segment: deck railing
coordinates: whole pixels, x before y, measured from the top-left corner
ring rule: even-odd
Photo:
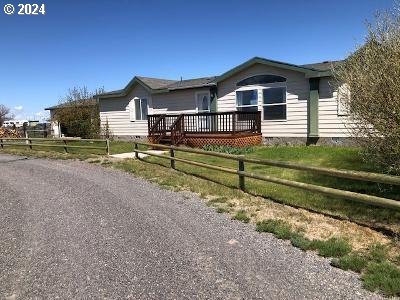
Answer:
[[[234,112],[180,114],[167,114],[149,115],[148,120],[149,136],[154,137],[162,136],[170,133],[174,126],[176,127],[176,122],[178,118],[182,118],[179,124],[180,134],[230,134],[234,135],[244,133],[261,133],[261,112],[240,112],[236,111]]]

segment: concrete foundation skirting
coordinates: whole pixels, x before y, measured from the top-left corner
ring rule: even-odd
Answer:
[[[148,137],[146,136],[134,136],[126,135],[122,136],[122,135],[120,136],[114,136],[113,138],[114,140],[131,141],[139,141],[146,142],[148,141]]]
[[[261,137],[261,135],[254,135],[256,136],[235,137],[213,138],[203,136],[186,138],[186,145],[194,147],[202,147],[207,144],[222,145],[228,145],[234,147],[240,147],[257,145],[261,144],[268,145],[294,145],[292,146],[301,145],[318,145],[341,146],[357,146],[357,139],[350,137],[317,137],[313,138],[301,137]],[[116,140],[149,142],[148,136],[115,136],[114,139]]]

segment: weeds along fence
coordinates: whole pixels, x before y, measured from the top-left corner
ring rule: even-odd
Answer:
[[[245,171],[245,163],[256,164],[316,173],[318,174],[341,178],[394,185],[400,185],[400,177],[375,173],[327,168],[308,166],[292,163],[278,161],[249,158],[241,155],[236,155],[213,152],[195,149],[139,142],[134,142],[134,147],[135,157],[139,158],[138,154],[141,153],[156,157],[170,160],[171,168],[175,169],[175,162],[179,162],[200,167],[237,175],[240,190],[245,190],[245,177],[282,185],[336,197],[348,199],[366,204],[400,210],[400,201],[371,195],[364,194],[328,187],[269,176],[256,174]],[[237,161],[238,163],[237,169],[233,169],[175,157],[175,151],[185,152],[194,154],[205,155]],[[147,151],[139,150],[139,145],[150,147],[156,149],[160,149],[169,150],[169,156],[165,155],[157,154]]]
[[[66,138],[56,138],[52,139],[40,138],[0,138],[0,146],[2,150],[5,146],[12,147],[24,147],[33,150],[37,149],[50,148],[50,149],[59,148],[64,149],[64,152],[67,154],[69,149],[78,149],[99,150],[104,151],[108,156],[110,152],[110,144],[108,139],[88,139]],[[94,143],[99,144],[105,144],[101,146],[95,145],[91,145]]]

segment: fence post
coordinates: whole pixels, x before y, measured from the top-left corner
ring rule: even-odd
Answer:
[[[24,136],[26,140],[25,139],[25,144],[28,145],[29,145],[29,138],[28,133],[26,129],[26,123],[24,123],[25,126],[23,128],[24,132]]]
[[[29,146],[32,151],[32,140],[31,139],[27,140],[29,141]]]
[[[135,159],[139,159],[139,156],[137,151],[135,151],[136,150],[138,150],[138,145],[135,141],[134,143],[134,150],[135,154]]]
[[[245,176],[244,176],[239,173],[239,186],[240,190],[245,190]],[[238,160],[238,172],[243,172],[245,171],[244,162],[245,161],[241,160],[242,159]]]
[[[65,153],[68,153],[67,145],[67,141],[64,139],[63,141],[65,145],[64,148]]]
[[[107,156],[111,155],[110,154],[110,143],[109,139],[106,139],[106,148]]]
[[[170,148],[170,153],[171,161],[170,159],[171,168],[175,169],[175,160],[173,159],[175,156],[175,154],[174,149]]]
[[[4,148],[3,142],[3,139],[0,139],[1,150],[2,149]]]

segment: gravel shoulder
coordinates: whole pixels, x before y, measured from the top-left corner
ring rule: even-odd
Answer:
[[[279,240],[269,234],[258,234],[251,225],[231,220],[227,215],[215,213],[213,209],[206,206],[203,200],[192,194],[172,192],[129,174],[78,161],[61,161],[18,157],[0,154],[0,240],[0,299],[10,297],[18,299],[43,298],[69,298],[204,299],[277,299],[371,299],[379,296],[362,289],[359,275],[331,267],[328,260],[292,247],[287,241]]]

